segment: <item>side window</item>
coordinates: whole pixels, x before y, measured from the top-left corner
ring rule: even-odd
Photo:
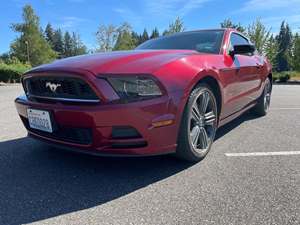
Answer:
[[[240,35],[235,33],[232,33],[231,36],[230,40],[231,46],[236,45],[240,45],[249,44],[248,40]]]
[[[247,39],[240,35],[236,33],[232,33],[230,37],[230,48],[229,48],[230,50],[234,48],[232,47],[235,45],[242,45],[249,44],[249,41]]]

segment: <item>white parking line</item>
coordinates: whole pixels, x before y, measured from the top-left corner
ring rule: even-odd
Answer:
[[[257,152],[241,153],[226,153],[224,154],[228,157],[241,157],[258,156],[274,156],[291,155],[300,155],[300,151],[280,151],[276,152]]]
[[[271,110],[300,110],[300,108],[271,108]]]

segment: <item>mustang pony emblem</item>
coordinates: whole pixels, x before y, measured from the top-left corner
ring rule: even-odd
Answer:
[[[48,86],[48,89],[49,87],[52,92],[56,92],[57,88],[62,86],[60,85],[62,84],[57,84],[49,82],[46,83],[46,89]]]

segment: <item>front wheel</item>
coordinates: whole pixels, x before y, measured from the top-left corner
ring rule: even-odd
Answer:
[[[176,154],[179,158],[195,162],[199,161],[205,157],[209,151],[213,143],[217,128],[217,117],[218,119],[216,99],[213,93],[208,85],[204,84],[199,84],[192,92],[190,95],[183,114],[181,125],[178,137],[178,145],[177,149]]]

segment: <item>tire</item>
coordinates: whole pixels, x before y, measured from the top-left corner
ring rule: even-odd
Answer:
[[[271,80],[268,78],[267,77],[265,84],[264,90],[262,94],[259,98],[256,105],[254,106],[253,110],[252,110],[255,115],[260,116],[264,116],[268,113],[270,105],[271,98],[272,86]]]
[[[216,133],[218,121],[218,116],[216,99],[210,87],[207,84],[201,83],[193,89],[190,95],[186,105],[182,116],[180,129],[177,141],[178,145],[176,152],[176,156],[181,159],[193,162],[197,162],[203,159],[207,154],[211,148]]]

